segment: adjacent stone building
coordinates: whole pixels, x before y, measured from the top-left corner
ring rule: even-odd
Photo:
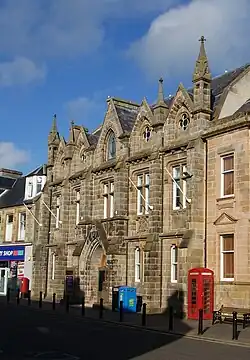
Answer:
[[[207,267],[215,271],[215,305],[229,304],[250,306],[249,198],[249,130],[250,66],[246,65],[212,79],[202,37],[199,54],[193,75],[193,88],[186,89],[180,84],[174,97],[165,99],[163,93],[163,80],[159,80],[158,100],[156,104],[150,105],[145,98],[141,104],[114,98],[107,99],[107,109],[103,123],[97,130],[90,134],[84,127],[71,124],[68,141],[59,135],[55,116],[48,140],[47,183],[34,208],[41,226],[35,224],[35,234],[33,258],[33,296],[42,291],[49,299],[55,291],[58,299],[63,298],[67,290],[75,297],[85,294],[87,304],[97,303],[102,296],[106,304],[111,302],[112,287],[119,285],[135,286],[151,311],[163,311],[171,301],[179,312],[185,310],[187,301],[187,274],[189,269],[197,267]]]
[[[45,171],[46,169],[42,165],[24,177],[21,172],[7,169],[0,169],[0,271],[0,295],[6,294],[8,278],[20,279],[25,276],[29,279],[31,288],[32,284],[32,244],[34,237],[33,229],[34,227],[34,216],[25,203],[30,201],[41,192],[46,180]]]

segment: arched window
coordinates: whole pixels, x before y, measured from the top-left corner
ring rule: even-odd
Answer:
[[[112,159],[116,157],[116,140],[114,132],[113,131],[109,133],[107,144],[107,151],[106,160],[108,160]]]

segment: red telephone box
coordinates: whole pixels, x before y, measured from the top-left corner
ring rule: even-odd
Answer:
[[[214,304],[214,274],[212,270],[205,268],[195,268],[189,270],[188,275],[188,319],[198,319],[199,315],[199,310],[203,308],[203,318],[207,320],[211,320],[213,316]]]

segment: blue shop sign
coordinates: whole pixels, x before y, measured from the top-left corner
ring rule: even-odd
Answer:
[[[25,246],[0,246],[0,261],[24,261],[25,257]]]

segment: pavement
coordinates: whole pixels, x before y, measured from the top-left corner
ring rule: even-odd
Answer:
[[[52,310],[51,304],[43,303],[43,308],[39,309],[38,304],[34,302],[29,307],[26,301],[22,301],[18,307],[14,302],[7,304],[3,299],[0,303],[1,320],[0,359],[70,359],[74,360],[81,359],[126,360],[130,359],[153,360],[190,360],[200,359],[207,360],[212,358],[219,360],[225,359],[230,360],[238,358],[242,360],[249,359],[250,353],[250,345],[241,341],[231,341],[231,332],[227,333],[229,340],[219,342],[205,335],[208,330],[200,337],[193,334],[178,334],[164,332],[164,329],[145,328],[140,325],[131,324],[127,321],[122,323],[107,319],[108,315],[107,310],[104,314],[104,319],[100,321],[98,311],[91,312],[92,309],[86,309],[86,317],[82,317],[80,308],[70,308],[69,314],[65,312],[65,308],[58,305],[55,311]],[[232,328],[225,325],[218,325],[221,334]]]

